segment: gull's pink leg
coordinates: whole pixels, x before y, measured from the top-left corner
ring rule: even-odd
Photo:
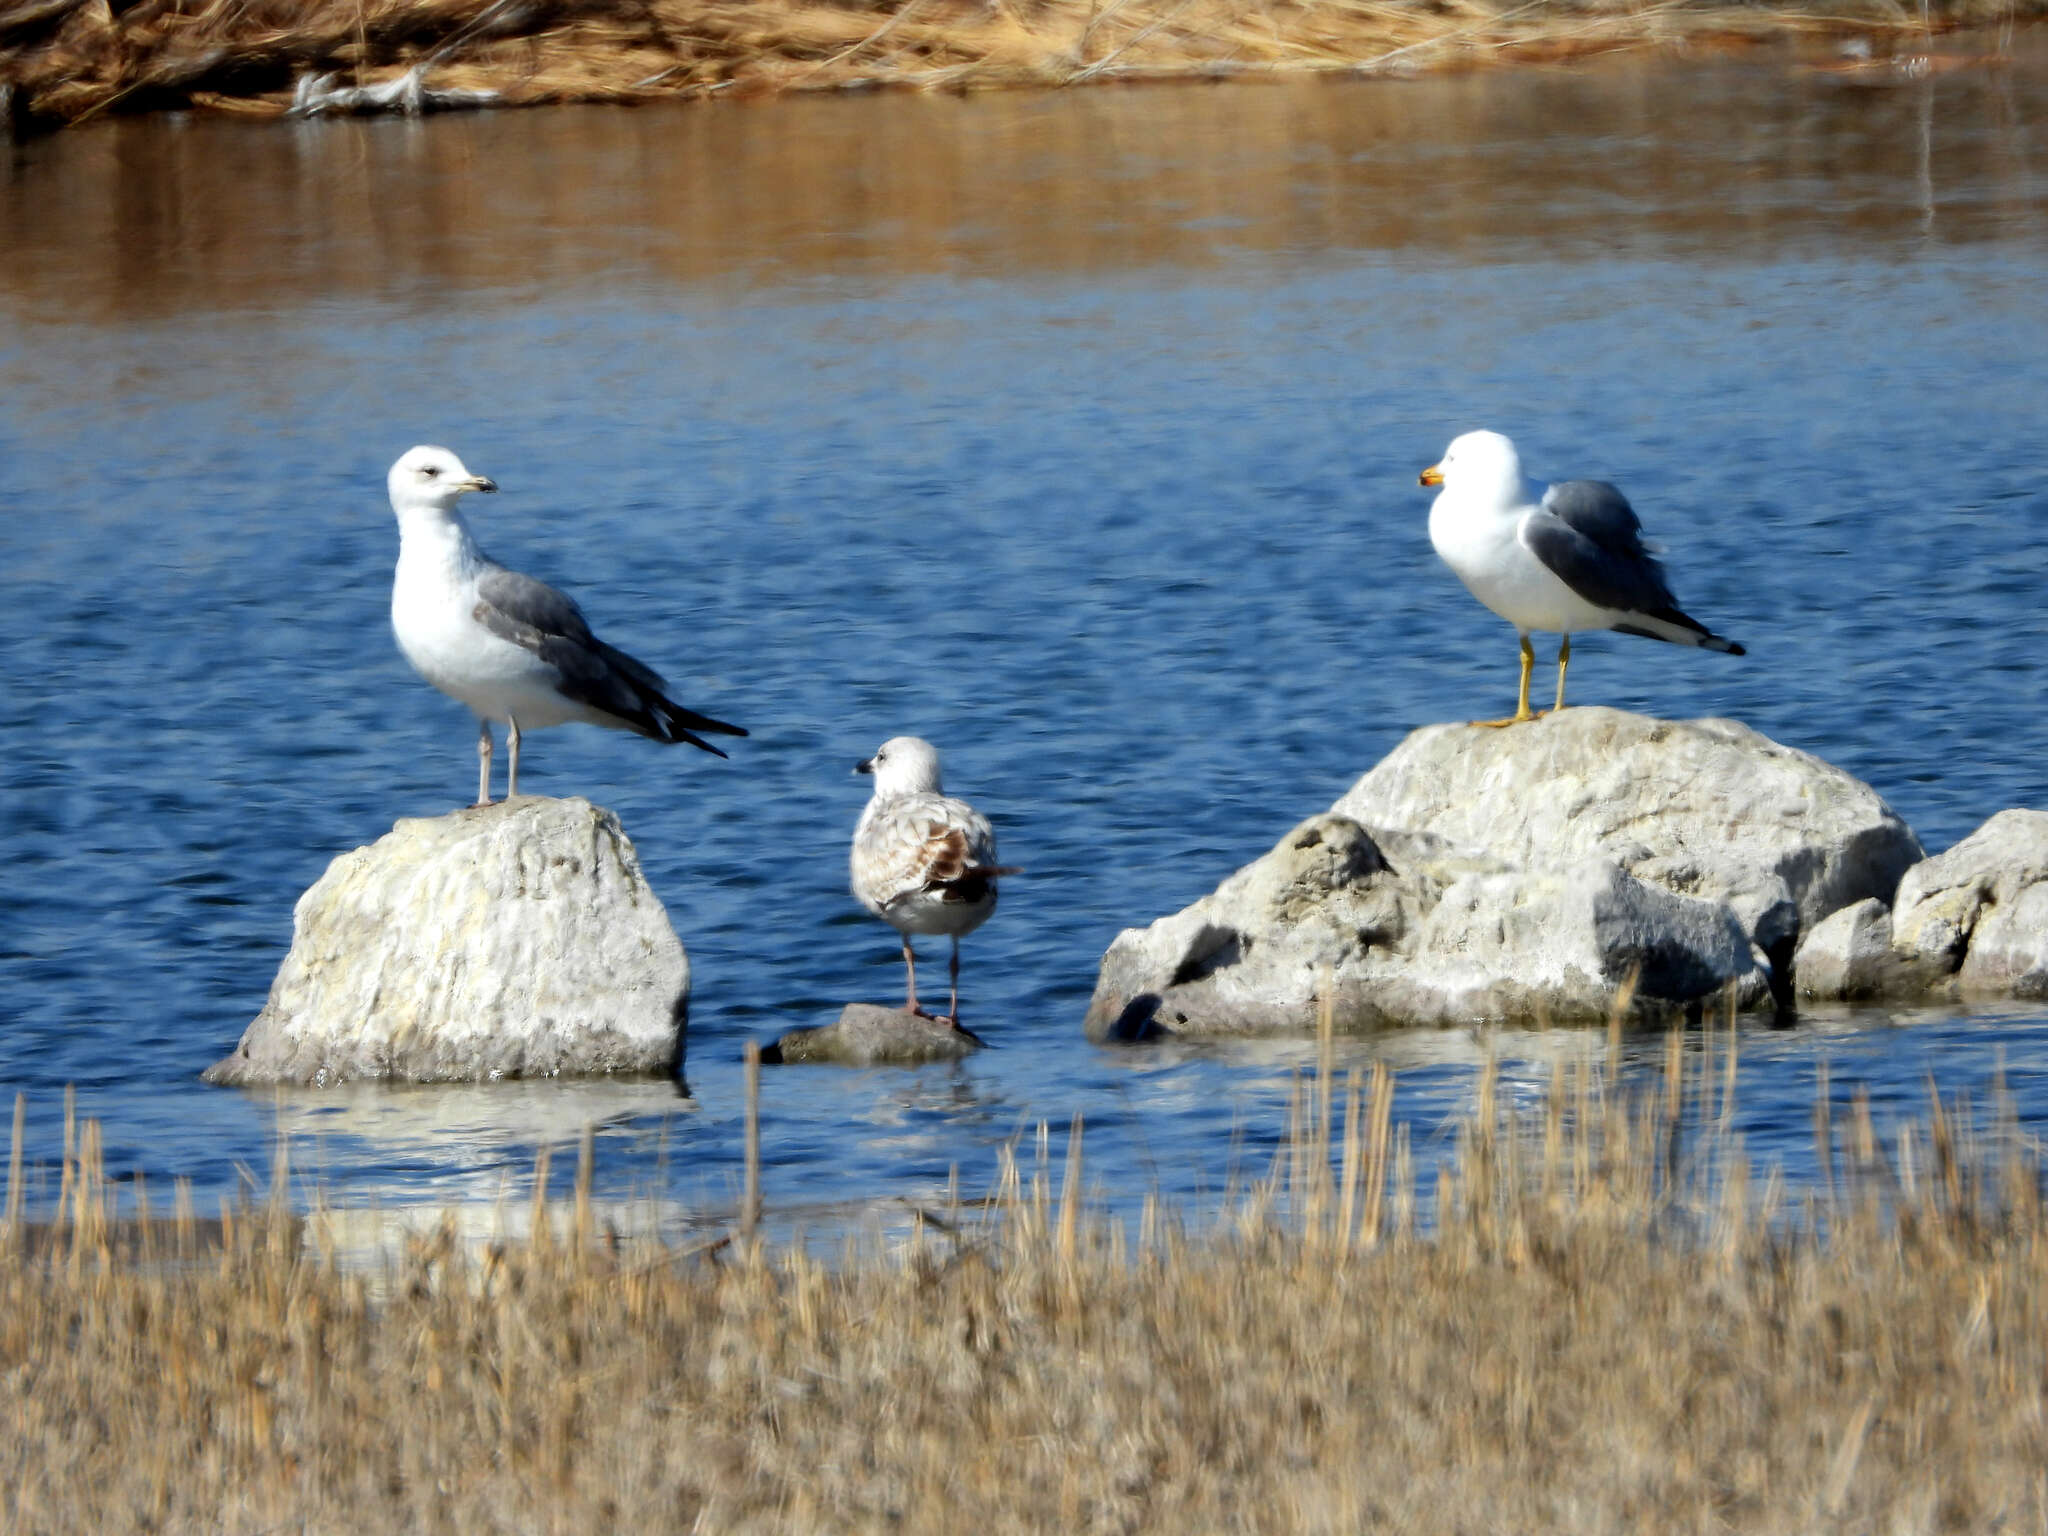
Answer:
[[[960,1028],[958,1007],[959,937],[953,936],[949,970],[951,989],[949,1016],[947,1020],[956,1029]]]
[[[918,1006],[915,985],[915,964],[914,951],[906,934],[903,938],[903,951],[907,972],[907,992],[906,1011],[914,1015],[921,1013]]]
[[[489,806],[490,773],[493,749],[488,720],[479,720],[480,729],[477,749],[480,762],[480,771],[478,795],[475,805],[480,806]]]

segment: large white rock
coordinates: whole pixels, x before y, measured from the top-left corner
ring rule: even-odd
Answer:
[[[2048,997],[2048,812],[2015,808],[1998,813],[1956,846],[1915,866],[1901,879],[1892,913],[1891,940],[1894,962],[1910,985],[1946,996],[2007,995],[2029,998]]]
[[[431,819],[403,819],[380,841],[337,857],[295,907],[293,942],[263,1008],[234,1051],[204,1074],[211,1082],[329,1084],[363,1078],[438,1081],[607,1073],[674,1073],[682,1061],[689,981],[688,958],[615,815],[584,800],[524,797]]]
[[[1800,934],[1841,908],[1868,897],[1889,901],[1904,871],[1925,855],[1917,837],[1869,786],[1811,754],[1788,748],[1733,720],[1664,721],[1603,707],[1576,707],[1533,723],[1498,731],[1451,724],[1417,730],[1333,807],[1369,826],[1425,831],[1517,866],[1607,857],[1638,878],[1667,890],[1729,903],[1761,950],[1788,963]]]
[[[1119,935],[1105,956],[1086,1026],[1096,1039],[1159,1030],[1191,1034],[1257,1033],[1308,1028],[1327,987],[1341,1027],[1604,1017],[1623,979],[1636,975],[1638,1013],[1654,1018],[1732,988],[1745,1006],[1788,997],[1791,963],[1801,931],[1862,898],[1885,900],[1922,851],[1915,836],[1871,789],[1839,770],[1730,721],[1664,722],[1602,708],[1581,708],[1504,731],[1445,725],[1418,730],[1335,804],[1185,911]]]

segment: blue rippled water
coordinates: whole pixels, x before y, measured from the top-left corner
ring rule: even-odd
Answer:
[[[227,1192],[288,1130],[332,1201],[397,1205],[485,1199],[595,1122],[602,1186],[729,1206],[740,1160],[739,1046],[901,986],[893,937],[845,895],[844,848],[866,786],[848,770],[889,733],[925,733],[1028,874],[964,951],[968,1018],[999,1047],[956,1069],[771,1072],[763,1093],[769,1202],[825,1212],[991,1176],[1000,1146],[1083,1114],[1104,1197],[1203,1199],[1270,1154],[1306,1043],[1096,1049],[1079,1032],[1099,953],[1118,929],[1181,907],[1335,797],[1415,725],[1506,707],[1514,642],[1433,560],[1414,472],[1471,425],[1511,431],[1537,477],[1598,474],[1625,485],[1662,541],[1687,608],[1750,646],[1743,661],[1594,636],[1576,653],[1573,697],[1676,716],[1729,714],[1865,777],[1938,849],[2009,804],[2040,804],[2048,722],[2046,59],[2018,63],[1861,90],[1783,59],[1262,88],[777,102],[669,112],[580,109],[410,124],[112,123],[0,153],[0,763],[0,1087],[28,1092],[30,1160],[55,1162],[67,1083],[119,1173]],[[256,1011],[289,938],[291,903],[336,853],[468,799],[475,773],[468,716],[412,677],[390,641],[387,464],[417,441],[444,442],[505,489],[473,513],[492,551],[577,593],[602,633],[668,672],[685,702],[752,728],[730,763],[577,727],[531,737],[524,787],[615,807],[693,956],[688,1100],[646,1083],[254,1095],[197,1083]],[[1976,1087],[2001,1068],[2028,1123],[2048,1121],[2048,1013],[2034,1006],[1747,1025],[1739,1100],[1752,1154],[1803,1165],[1817,1072],[1910,1114],[1927,1078]],[[1434,1031],[1345,1044],[1342,1061],[1391,1060],[1418,1147],[1432,1146],[1490,1047],[1525,1092],[1584,1036]]]

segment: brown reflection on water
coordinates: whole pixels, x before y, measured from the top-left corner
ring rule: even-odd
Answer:
[[[617,110],[573,108],[400,122],[245,123],[137,118],[0,151],[0,303],[21,318],[112,320],[363,296],[425,301],[436,293],[638,284],[778,285],[837,275],[1097,273],[1207,264],[1253,252],[1383,250],[1479,261],[1698,250],[1765,255],[1811,240],[2042,238],[2048,46],[2033,38],[2015,63],[1872,87],[1802,70],[1789,58],[1685,64],[1638,58],[1564,71],[1528,68],[1416,80],[1116,89],[964,98],[893,95]]]

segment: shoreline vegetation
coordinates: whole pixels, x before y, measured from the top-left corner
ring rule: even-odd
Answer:
[[[1829,0],[1802,10],[1701,0],[1445,0],[1392,4],[1379,0],[830,0],[0,0],[0,136],[81,124],[109,115],[184,109],[255,116],[581,102],[631,103],[805,90],[1057,88],[1086,82],[1409,74],[1515,61],[1556,61],[1643,47],[1726,48],[1796,40],[1863,40],[1828,68],[1918,75],[1959,61],[1925,51],[1934,34],[2041,18],[2048,0]]]
[[[140,1188],[110,1189],[92,1124],[69,1129],[55,1219],[24,1217],[20,1103],[0,1247],[0,1373],[11,1409],[0,1474],[10,1526],[44,1531],[765,1530],[1717,1531],[2041,1529],[2048,1518],[2048,1336],[2038,1305],[2048,1254],[2041,1157],[1997,1084],[1985,1105],[1932,1099],[1918,1120],[1880,1128],[1866,1096],[1815,1095],[1815,1187],[1803,1195],[1751,1172],[1735,1129],[1736,1032],[1670,1033],[1662,1072],[1623,1084],[1618,1024],[1538,1088],[1512,1092],[1489,1067],[1442,1157],[1393,1122],[1393,1079],[1383,1065],[1339,1079],[1325,1025],[1318,1071],[1300,1078],[1273,1167],[1199,1233],[1149,1202],[1135,1222],[1105,1218],[1090,1195],[1083,1127],[1072,1125],[1064,1158],[1004,1155],[990,1196],[922,1215],[901,1243],[849,1240],[840,1262],[758,1237],[750,1196],[725,1235],[679,1247],[618,1236],[593,1214],[587,1138],[574,1201],[535,1206],[529,1234],[470,1246],[449,1223],[375,1264],[337,1260],[318,1210],[295,1209],[282,1147],[269,1201],[154,1219]]]

